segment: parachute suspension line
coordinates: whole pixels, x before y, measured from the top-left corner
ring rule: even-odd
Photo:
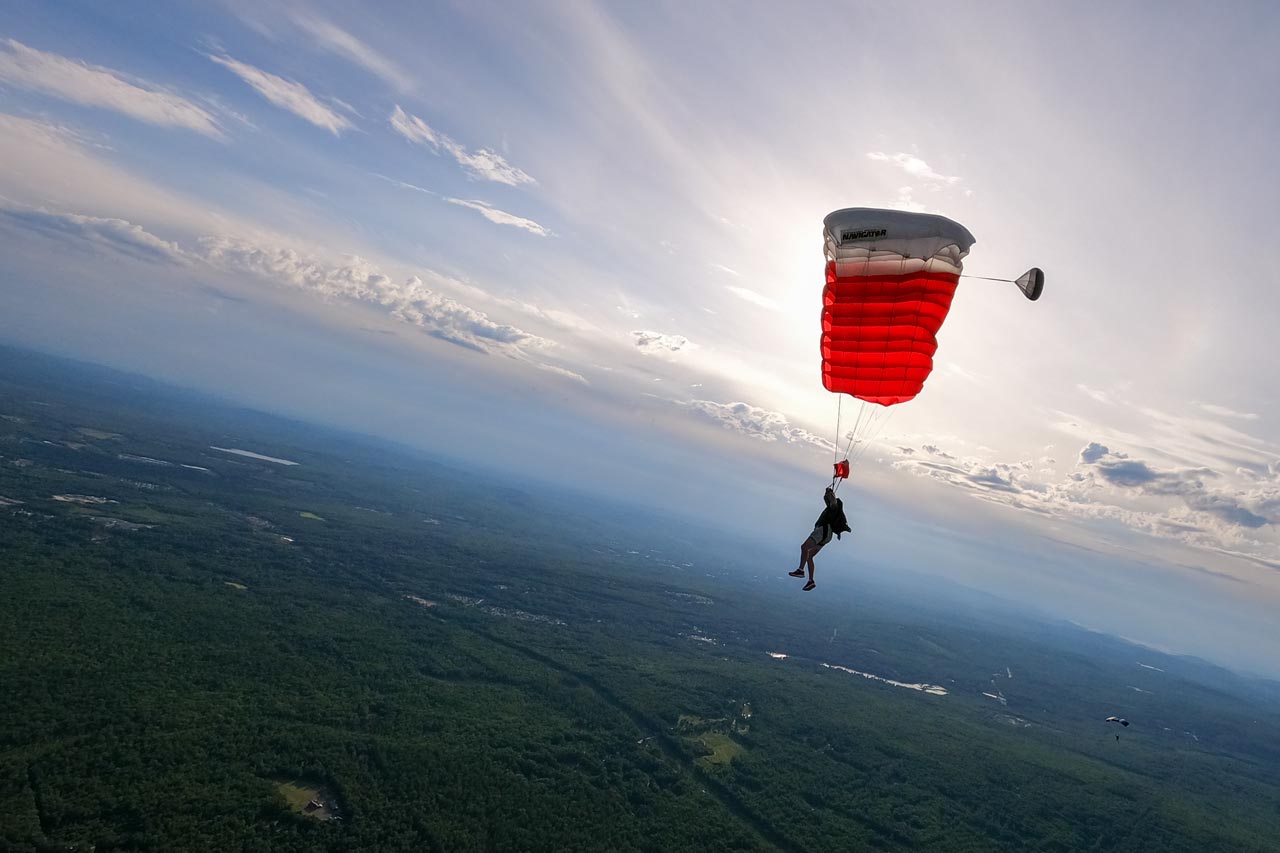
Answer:
[[[870,452],[870,447],[879,440],[884,429],[894,414],[892,409],[884,414],[884,418],[876,425],[876,434],[872,435],[863,446],[858,456],[859,461]]]
[[[859,408],[854,427],[850,430],[843,456],[845,460],[850,460],[850,468],[852,468],[852,462],[850,459],[850,453],[859,431],[859,426],[862,422],[862,418],[868,407],[868,405],[865,401],[859,400]],[[838,478],[833,477],[833,492],[838,492],[842,480]]]
[[[848,434],[848,440],[843,454],[845,459],[848,459],[851,447],[859,431],[859,427],[866,405],[865,401],[859,401],[860,406],[854,427]]]
[[[859,400],[859,408],[853,429],[849,433],[844,455],[847,460],[849,453],[857,437],[866,426],[863,422],[863,418],[868,409],[868,405],[864,400]]]
[[[862,417],[866,410],[867,404],[863,401],[859,401],[860,405],[858,421],[855,425],[855,429],[850,431],[846,445],[844,455],[847,460],[849,456],[850,451],[853,446],[860,431],[860,426]]]
[[[862,444],[855,456],[850,462],[851,468],[859,462],[866,454],[870,445],[876,441],[883,432],[898,409],[891,406],[875,426],[874,430]]]
[[[883,416],[884,409],[882,407],[872,410],[859,436],[858,445],[854,452],[854,459],[860,459],[865,452],[866,445],[874,440],[875,435],[878,431],[877,425]],[[851,468],[853,463],[851,459]]]
[[[872,413],[858,436],[850,438],[850,446],[852,453],[846,455],[849,460],[851,471],[855,469],[859,461],[865,453],[866,446],[872,440],[871,435],[875,427],[876,415]]]
[[[833,445],[833,465],[840,461],[838,455],[839,447],[839,443],[841,436],[840,430],[842,406],[843,394],[837,394],[837,414],[835,438]]]

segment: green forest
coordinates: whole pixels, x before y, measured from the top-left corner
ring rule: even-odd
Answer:
[[[261,415],[115,373],[3,350],[0,394],[0,849],[13,851],[926,850],[1264,851],[1280,848],[1280,689],[1194,661],[1007,614],[976,615],[909,601],[874,586],[858,596],[788,596],[742,579],[760,551],[675,520],[486,474],[367,439]],[[1135,721],[1119,737],[1100,721],[1114,712]]]

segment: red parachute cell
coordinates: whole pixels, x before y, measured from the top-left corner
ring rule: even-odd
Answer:
[[[959,280],[957,274],[937,273],[842,277],[836,274],[836,262],[828,261],[822,323],[823,385],[830,391],[850,394],[865,401],[886,406],[909,401],[920,392],[933,367],[933,357],[937,348],[937,333],[947,315]]]
[[[908,401],[918,395],[932,370],[938,332],[947,315],[962,271],[962,260],[975,240],[966,228],[945,217],[900,211],[853,208],[834,212],[824,219],[826,282],[823,299],[821,348],[823,384],[831,392],[847,393],[866,402],[886,406]]]

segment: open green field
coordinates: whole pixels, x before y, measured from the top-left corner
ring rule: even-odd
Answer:
[[[725,732],[708,732],[697,738],[704,748],[709,750],[709,754],[698,759],[706,764],[713,765],[727,765],[744,752],[744,747]]]
[[[276,790],[283,798],[289,809],[298,814],[317,820],[330,820],[334,818],[334,811],[330,806],[336,797],[322,784],[306,779],[298,778],[294,779],[273,779]]]
[[[300,780],[280,781],[276,782],[276,788],[284,798],[288,806],[301,814],[309,801],[321,795],[321,786],[310,785]]]

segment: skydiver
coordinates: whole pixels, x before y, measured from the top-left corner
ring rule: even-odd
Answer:
[[[833,487],[827,487],[824,493],[825,508],[816,521],[814,529],[807,539],[800,545],[800,563],[796,570],[789,572],[790,577],[804,577],[807,565],[808,582],[802,587],[805,592],[815,588],[814,575],[814,557],[830,540],[833,534],[838,538],[842,532],[851,532],[843,509],[842,501],[836,497]]]

